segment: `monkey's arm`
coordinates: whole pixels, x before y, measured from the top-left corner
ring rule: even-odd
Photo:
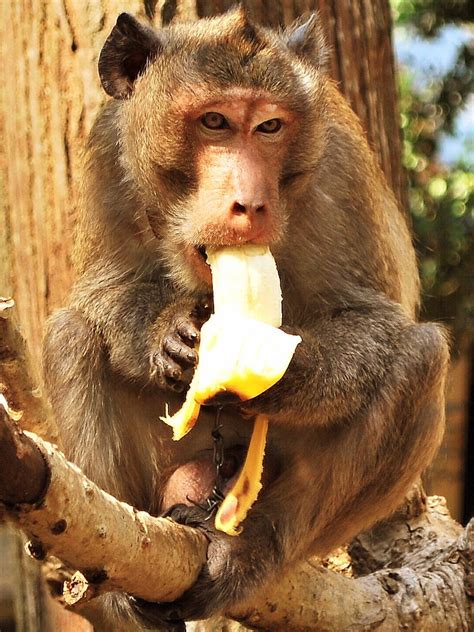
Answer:
[[[186,297],[178,297],[172,289],[159,282],[120,281],[103,285],[99,283],[80,283],[73,295],[73,306],[84,315],[102,337],[110,365],[113,370],[127,379],[149,382],[155,380],[160,386],[183,390],[183,370],[197,363],[197,354],[193,347],[199,339],[199,329],[209,314],[209,307],[205,300]]]
[[[447,345],[441,330],[433,324],[420,325],[413,322],[398,305],[387,300],[378,299],[370,303],[353,307],[335,309],[309,326],[290,330],[302,336],[302,343],[298,347],[286,373],[276,385],[261,395],[245,404],[245,408],[269,414],[273,421],[303,424],[328,424],[336,421],[350,418],[369,405],[378,396],[386,381],[386,376],[396,357],[410,367],[414,362],[429,365],[446,352]],[[417,345],[406,346],[409,339],[417,340]]]

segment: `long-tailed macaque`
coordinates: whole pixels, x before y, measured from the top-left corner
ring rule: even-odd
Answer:
[[[416,323],[419,288],[415,256],[407,224],[369,148],[359,122],[324,70],[324,41],[315,15],[279,33],[253,24],[240,7],[220,17],[153,30],[126,14],[120,15],[102,50],[98,67],[102,85],[111,98],[97,118],[89,140],[77,234],[76,266],[78,277],[68,306],[50,318],[44,354],[46,380],[68,457],[100,486],[136,507],[157,515],[166,512],[177,520],[204,529],[209,539],[208,560],[196,584],[174,604],[144,604],[122,595],[115,599],[122,617],[128,610],[146,626],[175,625],[223,612],[272,577],[309,555],[324,555],[393,511],[435,454],[443,431],[443,390],[448,354],[444,335],[436,325]],[[263,489],[237,538],[215,531],[201,506],[214,487],[212,431],[217,407],[204,408],[195,429],[178,443],[172,441],[170,428],[159,421],[167,402],[172,412],[180,408],[197,356],[200,327],[212,309],[212,284],[204,253],[207,246],[242,244],[248,242],[270,245],[283,283],[283,328],[303,337],[284,377],[265,393],[247,402],[226,404],[220,418],[224,440],[223,491],[230,488],[245,454],[252,427],[251,414],[266,413],[271,418]]]

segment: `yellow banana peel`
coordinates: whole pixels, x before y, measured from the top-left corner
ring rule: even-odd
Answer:
[[[189,432],[197,421],[200,407],[220,392],[227,391],[235,394],[243,401],[257,396],[278,382],[286,371],[301,337],[287,334],[278,328],[281,324],[281,289],[275,262],[268,247],[248,244],[238,247],[225,247],[207,252],[212,272],[215,314],[202,326],[198,364],[183,406],[172,417],[166,411],[162,421],[173,427],[173,440],[179,440]],[[231,535],[238,535],[238,526],[243,521],[261,489],[261,479],[268,422],[266,415],[257,415],[246,459],[237,481],[224,500],[217,514],[215,527]]]
[[[249,510],[255,501],[262,487],[261,479],[263,471],[263,464],[268,426],[268,416],[260,414],[255,418],[254,427],[245,461],[238,479],[226,496],[220,506],[215,519],[215,527],[229,535],[239,535],[242,529],[240,525],[246,517]]]

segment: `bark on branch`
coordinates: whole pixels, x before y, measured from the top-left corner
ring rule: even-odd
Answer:
[[[269,585],[248,603],[239,605],[229,615],[256,629],[275,630],[334,630],[361,629],[398,630],[469,631],[469,585],[464,582],[472,579],[474,523],[464,530],[451,520],[441,499],[433,497],[427,511],[408,519],[400,514],[371,534],[358,539],[358,556],[377,561],[381,547],[388,551],[396,541],[396,553],[401,565],[390,569],[378,570],[366,576],[351,579],[310,561],[273,585]],[[46,491],[35,503],[16,505],[5,509],[6,516],[34,539],[33,553],[39,558],[52,554],[80,569],[97,594],[109,590],[123,590],[149,600],[164,601],[174,599],[193,583],[205,558],[206,543],[204,537],[194,530],[177,525],[166,519],[154,518],[118,501],[92,483],[54,447],[32,434],[23,435],[24,442],[31,441],[30,459],[36,464],[35,444],[42,451],[49,480]],[[2,428],[8,423],[2,415]]]
[[[247,602],[238,605],[227,615],[254,629],[274,630],[339,631],[350,629],[392,631],[403,629],[429,632],[468,631],[473,626],[474,564],[474,521],[465,530],[450,518],[442,498],[431,498],[426,511],[416,494],[413,500],[390,519],[356,540],[351,547],[354,577],[347,577],[311,560],[262,589]],[[0,494],[4,517],[33,537],[31,551],[39,559],[51,553],[83,573],[81,596],[71,599],[80,602],[107,590],[123,590],[148,600],[163,601],[174,599],[193,583],[205,558],[206,542],[202,534],[164,519],[152,517],[118,501],[91,482],[53,446],[31,433],[23,433],[8,413],[0,408]],[[10,344],[8,355],[10,369],[7,376],[0,360],[0,383],[17,382],[13,364],[18,372],[27,370]],[[5,335],[6,320],[1,318],[0,358],[4,357],[4,342],[13,338]],[[28,398],[19,394],[16,408],[28,406]],[[24,375],[17,379],[29,381]]]
[[[53,554],[74,568],[79,568],[87,580],[101,592],[119,590],[136,594],[145,599],[170,601],[176,598],[194,582],[205,558],[206,540],[199,532],[173,523],[169,519],[154,518],[117,500],[90,481],[53,446],[32,433],[21,435],[21,446],[27,445],[31,468],[23,456],[19,454],[17,470],[22,468],[48,482],[45,490],[35,481],[32,485],[41,492],[30,503],[20,502],[24,494],[20,488],[19,502],[15,502],[11,488],[8,492],[8,506],[5,515],[33,539],[33,554],[42,559],[48,554]],[[10,425],[11,444],[18,445],[16,429]],[[0,418],[4,437],[8,432],[4,413]],[[0,499],[5,502],[5,489],[0,488]],[[37,458],[38,448],[41,453],[42,469]],[[143,569],[153,569],[150,574]]]
[[[467,631],[472,629],[473,620],[474,572],[474,520],[464,529],[450,518],[444,498],[430,497],[426,511],[408,518],[408,512],[402,511],[375,529],[356,540],[357,558],[375,561],[383,558],[389,566],[364,576],[350,578],[326,569],[314,561],[308,561],[283,581],[267,588],[263,595],[232,614],[254,629],[277,630],[320,631],[373,630],[388,632],[403,630],[430,632]]]

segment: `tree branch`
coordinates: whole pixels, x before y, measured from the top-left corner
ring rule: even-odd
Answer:
[[[307,562],[287,576],[265,587],[249,601],[234,608],[229,615],[255,629],[276,630],[344,630],[352,628],[377,626],[381,630],[438,630],[469,631],[469,604],[464,582],[473,571],[474,522],[464,531],[450,519],[443,501],[434,496],[427,511],[407,521],[399,514],[359,540],[359,557],[364,547],[368,556],[376,557],[381,548],[388,552],[396,541],[395,556],[403,566],[377,571],[367,576],[352,579],[329,570],[314,561]],[[49,473],[47,489],[31,504],[16,505],[5,509],[6,517],[33,537],[33,554],[39,558],[51,553],[81,571],[87,581],[78,580],[85,594],[88,584],[93,587],[93,596],[109,590],[126,591],[151,601],[173,600],[194,582],[205,557],[206,541],[198,531],[138,511],[108,495],[91,482],[53,446],[30,433],[23,435],[25,442],[32,441],[40,450]],[[30,449],[30,458],[36,462],[35,449]]]
[[[228,615],[253,629],[307,631],[360,629],[460,632],[471,630],[473,622],[472,597],[474,593],[474,521],[464,530],[449,517],[444,500],[437,497],[430,498],[427,510],[416,495],[400,511],[371,531],[358,537],[351,546],[354,578],[329,570],[322,562],[309,561],[261,589],[246,602],[234,607]],[[81,572],[69,586],[68,602],[79,605],[101,593],[113,590],[125,591],[151,601],[171,601],[193,584],[205,559],[207,542],[201,533],[166,519],[152,517],[117,500],[91,482],[53,446],[31,433],[22,432],[11,417],[17,417],[4,398],[4,411],[0,410],[0,497],[3,501],[3,515],[32,538],[30,553],[41,560],[47,554],[56,556]],[[28,370],[23,362],[26,353],[16,355],[15,346],[20,338],[11,335],[11,321],[0,318],[0,380],[6,393],[16,392],[15,408],[27,408],[32,402],[42,410],[40,401],[32,400],[31,379],[17,374]],[[11,387],[10,382],[26,385],[26,393]],[[34,416],[28,411],[29,422],[34,428]],[[9,371],[4,370],[4,357],[8,361]]]
[[[16,471],[34,472],[38,465],[38,451],[43,465],[40,469],[41,484],[25,485],[31,498],[30,487],[40,492],[27,503],[23,502],[23,489],[16,498],[13,491],[0,486],[0,499],[8,492],[8,504],[5,508],[5,517],[22,529],[33,539],[31,551],[35,558],[44,559],[47,553],[54,555],[75,568],[79,568],[89,583],[95,586],[94,594],[117,590],[135,594],[145,599],[159,601],[172,601],[193,584],[204,561],[207,543],[203,535],[195,530],[178,525],[167,519],[154,518],[116,499],[100,489],[90,481],[53,446],[32,433],[20,434],[3,413],[0,417],[0,437],[10,436],[7,442],[15,447],[21,440],[22,452],[14,463],[0,459],[0,481],[5,483],[11,467]],[[143,568],[153,570],[144,574]]]
[[[347,630],[361,630],[394,631],[402,630],[433,632],[467,632],[472,629],[474,581],[474,520],[464,529],[450,518],[443,498],[433,497],[429,499],[427,511],[406,521],[401,513],[360,537],[359,556],[365,548],[365,556],[372,558],[383,549],[389,567],[357,578],[349,578],[333,572],[312,561],[307,562],[284,580],[267,587],[259,597],[233,611],[234,617],[253,629],[340,632]]]
[[[43,491],[46,487],[48,469],[40,451],[34,443],[15,426],[8,424],[6,411],[0,409],[0,443],[2,447],[0,453],[0,501],[7,504],[24,503],[33,503],[41,497]]]

